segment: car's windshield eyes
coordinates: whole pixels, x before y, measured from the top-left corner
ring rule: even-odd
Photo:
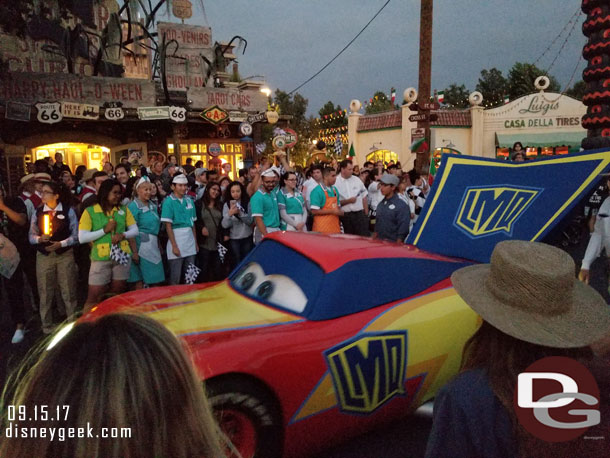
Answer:
[[[261,266],[257,263],[252,262],[246,265],[236,276],[233,285],[238,289],[261,300],[287,309],[295,312],[300,313],[305,309],[308,299],[303,291],[294,280],[285,275],[274,274],[266,275]]]
[[[261,266],[257,263],[249,263],[241,270],[235,279],[234,284],[237,288],[249,294],[254,294],[255,288],[261,281],[265,274]]]

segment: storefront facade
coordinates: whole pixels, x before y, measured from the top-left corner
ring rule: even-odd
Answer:
[[[587,112],[583,103],[563,94],[540,92],[522,97],[500,107],[486,110],[477,104],[466,110],[439,110],[434,112],[438,117],[431,125],[430,151],[434,152],[446,148],[468,155],[506,159],[508,155],[508,150],[517,141],[521,142],[524,148],[529,148],[529,158],[580,151],[580,143],[587,133],[581,125],[581,118]],[[348,127],[349,142],[354,145],[357,163],[362,164],[368,160],[400,161],[405,171],[413,168],[416,156],[410,149],[418,124],[408,120],[413,113],[405,103],[399,110],[372,115],[363,115],[357,112],[350,112]]]
[[[267,96],[259,91],[263,83],[250,81],[232,82],[226,68],[233,64],[234,75],[238,75],[232,45],[213,41],[210,27],[165,22],[159,24],[159,29],[176,43],[176,49],[167,59],[164,77],[151,81],[150,55],[144,52],[123,60],[117,57],[116,65],[124,69],[123,77],[90,76],[92,69],[83,63],[68,73],[66,66],[57,65],[59,58],[43,51],[42,45],[54,45],[48,40],[24,39],[3,34],[0,56],[11,63],[7,72],[0,74],[0,172],[13,193],[21,176],[26,173],[26,164],[61,153],[66,164],[74,171],[78,165],[100,169],[106,161],[116,165],[125,155],[134,164],[148,165],[152,158],[166,160],[172,153],[182,165],[188,157],[203,162],[205,168],[219,168],[228,162],[236,178],[238,170],[255,161],[255,141],[260,141],[262,124],[267,123]],[[93,6],[96,19],[94,30],[102,31],[116,2],[105,0]],[[24,49],[29,50],[20,61],[15,57]],[[212,62],[210,72],[202,57]],[[26,63],[34,61],[41,64],[35,67]]]

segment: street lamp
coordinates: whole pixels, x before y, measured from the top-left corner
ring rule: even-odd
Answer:
[[[270,96],[272,91],[271,90],[269,87],[265,86],[261,88],[260,91],[268,97]]]

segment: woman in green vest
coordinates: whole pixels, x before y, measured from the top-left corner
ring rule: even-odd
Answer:
[[[101,300],[102,296],[110,289],[110,293],[119,294],[126,290],[130,271],[131,251],[128,240],[137,236],[139,232],[133,215],[126,206],[120,205],[121,197],[121,185],[115,180],[110,179],[103,182],[99,189],[97,197],[98,203],[85,209],[81,217],[79,225],[79,240],[80,244],[91,243],[91,264],[88,283],[89,284],[88,295],[84,308],[84,312],[88,311]]]

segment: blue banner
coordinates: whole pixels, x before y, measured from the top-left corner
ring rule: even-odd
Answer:
[[[409,236],[407,242],[430,252],[488,263],[494,247],[498,242],[509,239],[539,241],[589,192],[599,179],[599,175],[610,171],[610,150],[595,150],[564,156],[558,156],[519,163],[509,163],[492,159],[444,154],[432,188],[417,222]]]

